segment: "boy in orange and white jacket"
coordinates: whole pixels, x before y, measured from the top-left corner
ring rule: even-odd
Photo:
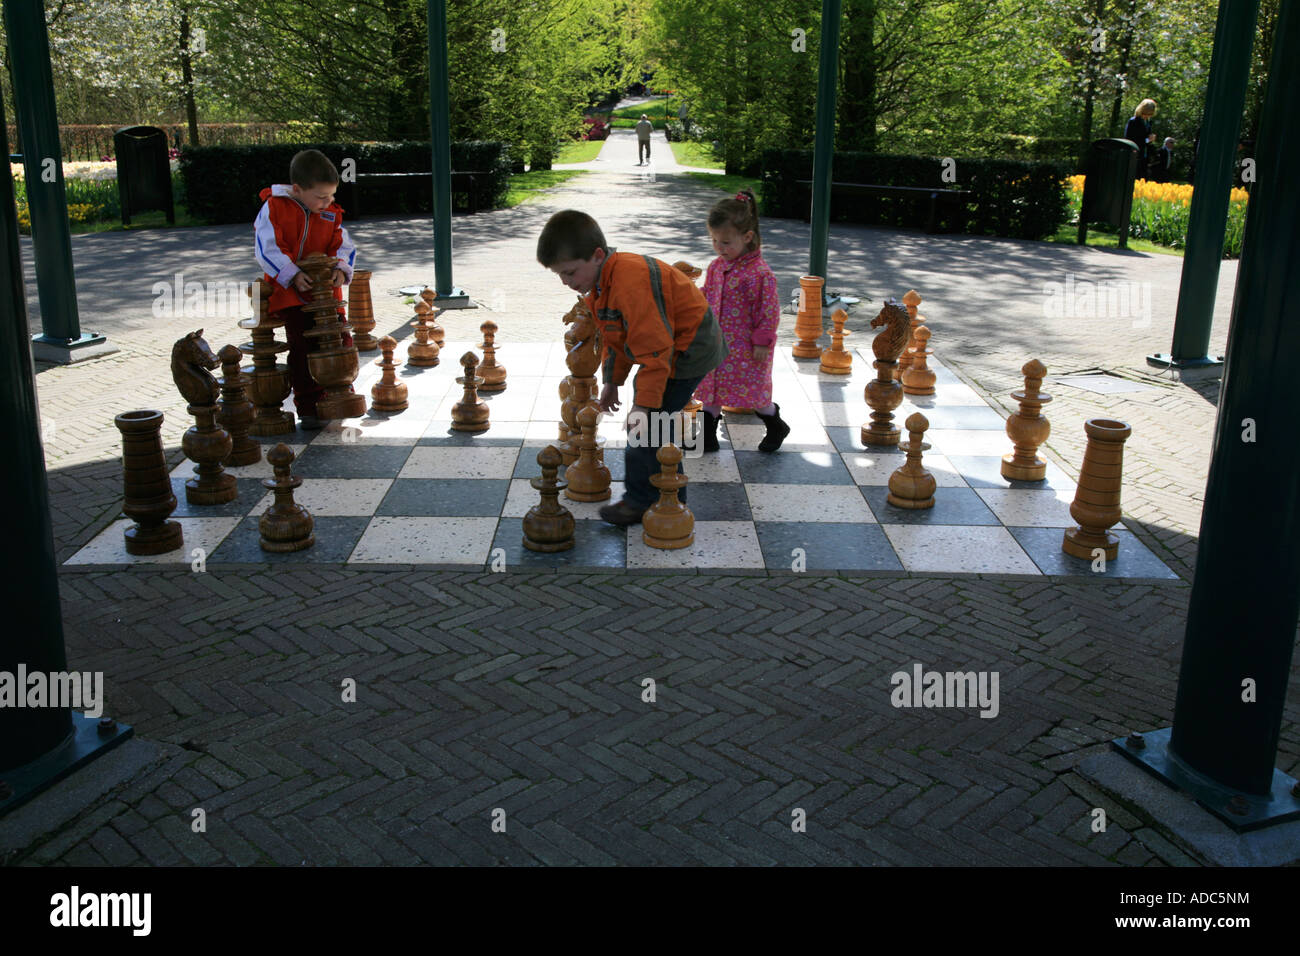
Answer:
[[[255,221],[255,256],[273,289],[268,310],[284,319],[289,350],[288,360],[295,403],[303,430],[318,430],[324,423],[317,418],[317,403],[325,390],[314,381],[307,367],[309,345],[304,333],[315,324],[302,307],[310,301],[311,282],[295,263],[314,252],[339,258],[332,279],[335,299],[342,302],[341,286],[351,280],[357,251],[342,223],[343,209],[333,201],[340,177],[332,162],[321,152],[311,149],[297,153],[290,162],[290,185],[275,185],[261,190],[260,197],[265,201]],[[351,336],[345,333],[344,346],[352,345]]]

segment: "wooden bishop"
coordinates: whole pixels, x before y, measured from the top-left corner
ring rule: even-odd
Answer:
[[[1037,455],[1038,449],[1050,434],[1050,421],[1040,413],[1042,406],[1051,401],[1051,396],[1040,391],[1047,367],[1035,359],[1025,364],[1021,370],[1025,380],[1024,388],[1010,394],[1019,402],[1019,411],[1007,418],[1006,433],[1013,443],[1015,451],[1002,457],[1001,476],[1007,480],[1037,481],[1045,479],[1046,461]]]

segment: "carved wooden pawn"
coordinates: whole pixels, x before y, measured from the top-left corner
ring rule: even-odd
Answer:
[[[453,430],[474,433],[485,431],[490,427],[488,406],[479,400],[477,390],[483,380],[475,374],[479,361],[478,356],[471,351],[462,356],[460,363],[464,369],[464,375],[457,377],[456,381],[464,386],[464,393],[461,401],[454,405],[451,413]]]
[[[1092,561],[1094,549],[1100,549],[1108,560],[1114,560],[1118,553],[1118,538],[1108,530],[1121,519],[1121,498],[1123,444],[1131,433],[1131,427],[1125,422],[1103,419],[1085,421],[1085,432],[1088,438],[1075,497],[1069,511],[1079,526],[1065,531],[1062,547],[1064,553]]]
[[[596,456],[597,448],[596,431],[599,414],[593,406],[586,406],[577,413],[577,421],[580,431],[577,441],[578,459],[566,469],[566,479],[568,486],[565,494],[568,499],[583,502],[606,501],[611,495],[610,487],[611,475],[609,470]]]
[[[558,494],[567,488],[567,482],[557,479],[558,469],[561,463],[560,453],[554,445],[547,445],[536,457],[543,474],[530,480],[531,486],[540,493],[541,502],[530,509],[523,520],[523,546],[534,552],[553,553],[571,549],[574,545],[575,522],[572,513],[559,503]]]
[[[188,459],[196,463],[195,477],[186,481],[186,500],[191,505],[211,505],[228,503],[236,499],[238,494],[236,479],[225,472],[221,462],[229,456],[233,446],[229,433],[217,423],[219,387],[210,371],[221,363],[212,352],[199,329],[174,343],[171,362],[173,379],[181,393],[188,400],[187,411],[195,417],[195,425],[190,427],[183,436],[182,447]]]
[[[261,461],[262,453],[260,444],[249,437],[249,430],[254,418],[254,407],[247,394],[250,377],[242,372],[240,365],[243,354],[237,346],[225,345],[218,354],[222,367],[222,378],[218,381],[221,390],[220,409],[217,419],[232,437],[232,451],[222,463],[227,467],[248,465]]]
[[[416,318],[409,323],[414,329],[414,341],[407,348],[407,365],[424,368],[437,366],[440,361],[440,346],[431,340],[430,307],[425,301],[418,301],[414,307]]]
[[[311,300],[302,309],[313,319],[313,326],[304,332],[304,336],[315,343],[315,349],[307,355],[308,369],[312,377],[326,392],[317,402],[318,416],[327,420],[363,416],[366,410],[365,396],[353,391],[352,386],[360,370],[357,349],[350,336],[350,326],[340,311],[340,302],[334,296],[332,277],[338,259],[314,253],[296,264],[312,281]]]
[[[936,395],[935,385],[937,378],[936,373],[928,367],[928,360],[934,351],[928,348],[928,342],[931,336],[930,330],[923,325],[917,327],[913,335],[914,347],[910,350],[913,360],[911,366],[902,370],[900,377],[904,393],[910,395],[927,396]]]
[[[372,400],[371,408],[376,411],[387,413],[398,413],[408,408],[408,385],[396,381],[396,365],[393,356],[397,343],[392,336],[383,336],[378,343],[383,357],[374,363],[379,366],[382,372],[380,381],[373,385],[371,391]]]
[[[277,356],[289,349],[288,343],[275,339],[275,329],[283,326],[283,320],[269,314],[269,302],[273,288],[262,278],[258,278],[249,286],[253,315],[239,321],[238,326],[250,332],[251,342],[241,346],[241,351],[253,357],[253,365],[242,370],[251,378],[247,394],[254,404],[254,418],[249,430],[251,435],[270,436],[295,432],[295,418],[293,413],[281,407],[291,391],[291,375],[287,364],[277,362]]]
[[[274,477],[262,480],[262,485],[274,493],[274,502],[259,519],[260,547],[267,552],[288,553],[306,549],[314,544],[314,520],[308,510],[294,501],[294,492],[303,482],[302,478],[291,474],[291,466],[296,456],[286,443],[278,443],[266,457],[273,469]]]
[[[797,358],[819,358],[822,350],[817,343],[823,333],[822,289],[825,279],[817,276],[804,276],[799,279],[800,287],[800,303],[795,324],[796,343],[792,347],[792,355]]]
[[[1010,394],[1019,402],[1019,411],[1009,416],[1006,425],[1006,433],[1013,443],[1015,451],[1002,457],[1001,476],[1007,480],[1038,481],[1045,479],[1047,462],[1036,454],[1050,434],[1050,421],[1040,413],[1042,406],[1051,401],[1051,396],[1040,391],[1047,368],[1035,358],[1021,367],[1025,380],[1024,388]]]
[[[869,422],[861,427],[860,438],[864,445],[893,446],[899,443],[900,433],[893,421],[893,411],[903,400],[902,386],[894,377],[898,359],[906,345],[909,335],[907,312],[897,301],[892,299],[887,301],[878,316],[870,323],[873,328],[885,326],[872,341],[873,353],[876,357],[872,365],[877,370],[877,378],[869,381],[864,390],[865,401],[872,409]]]
[[[479,392],[494,393],[504,391],[507,386],[506,380],[507,372],[505,367],[497,364],[496,359],[495,334],[498,330],[497,323],[487,319],[480,327],[483,335],[482,349],[484,354],[483,362],[479,365],[478,374],[483,380],[483,384],[479,387]]]
[[[898,379],[902,372],[913,365],[914,357],[911,350],[916,347],[915,330],[926,321],[918,310],[923,298],[914,290],[909,290],[902,298],[902,303],[908,315],[909,321],[909,338],[907,346],[899,359],[899,365],[894,377]]]
[[[688,482],[687,476],[677,471],[683,456],[681,450],[671,443],[665,443],[658,451],[656,456],[661,468],[661,474],[650,476],[650,482],[660,490],[660,499],[642,515],[643,542],[650,547],[669,550],[690,547],[694,542],[694,515],[679,499],[679,494]]]
[[[899,448],[907,453],[906,462],[891,474],[888,484],[887,500],[889,504],[906,509],[928,509],[934,506],[935,479],[923,466],[922,453],[932,447],[922,439],[930,424],[923,414],[916,412],[907,418],[905,425],[909,433],[909,441],[900,443]]]
[[[832,316],[833,329],[831,333],[832,345],[821,353],[820,372],[837,375],[850,375],[852,371],[852,355],[845,350],[843,342],[848,333],[843,329],[848,315],[843,309],[836,309]]]
[[[370,288],[371,270],[354,270],[349,284],[348,305],[348,318],[353,330],[353,341],[358,351],[366,352],[375,351],[379,346],[379,342],[371,334],[376,326]]]
[[[424,304],[428,307],[427,320],[430,341],[434,343],[441,349],[445,343],[445,330],[437,324],[436,317],[440,310],[435,304],[437,295],[434,289],[427,287],[421,291],[420,296]]]
[[[133,555],[154,555],[177,550],[183,546],[183,531],[179,522],[168,519],[178,504],[173,493],[160,433],[164,417],[160,410],[139,410],[116,415],[114,422],[122,436],[123,452],[124,513],[136,523],[124,530],[126,551]]]

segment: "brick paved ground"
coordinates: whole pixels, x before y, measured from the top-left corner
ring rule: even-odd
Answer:
[[[60,577],[71,666],[106,672],[109,712],[166,748],[166,762],[15,856],[22,863],[930,863],[1183,864],[1189,857],[1144,817],[1092,792],[1070,768],[1119,733],[1168,725],[1190,587],[946,576],[470,574],[401,569],[232,569],[195,573],[144,568],[64,570]],[[1147,352],[1168,350],[1181,259],[1031,243],[838,227],[832,232],[831,284],[875,300],[919,288],[941,358],[987,395],[1005,400],[1027,358],[1040,357],[1054,374],[1096,367],[1131,375]],[[154,281],[249,278],[247,227],[78,236],[74,244],[84,328],[103,329],[122,352],[81,366],[41,369],[38,379],[60,561],[114,518],[121,501],[115,412],[153,406],[168,412],[165,440],[175,463],[185,419],[166,367],[170,342],[191,328],[232,329],[232,319],[158,318],[150,313]],[[455,221],[456,281],[497,314],[503,342],[553,338],[571,297],[531,256],[537,230],[551,211],[571,205],[597,212],[614,246],[706,262],[703,214],[719,192],[677,176],[621,173],[617,138],[602,170],[532,205]],[[1185,580],[1191,577],[1218,388],[1171,387],[1107,397],[1051,385],[1053,433],[1047,453],[1077,476],[1085,417],[1120,417],[1135,426],[1126,454],[1125,519]],[[355,230],[364,266],[372,269],[380,332],[398,329],[408,312],[388,290],[430,278],[427,221],[362,221]],[[932,669],[998,671],[1001,713],[892,708],[890,675],[917,662]],[[1153,319],[1044,319],[1042,285],[1073,275],[1096,282],[1130,279],[1150,284]],[[765,251],[787,294],[806,265],[807,225],[775,219],[764,224]],[[1300,747],[1295,705],[1286,710],[1278,767],[1295,774]],[[1235,263],[1224,263],[1211,348],[1223,349]],[[478,326],[484,311],[445,315],[449,337]],[[207,810],[208,833],[190,832],[192,808]],[[1108,831],[1090,832],[1094,806],[1108,809]],[[505,809],[507,834],[491,833],[490,812]],[[808,812],[807,833],[790,831],[794,807]],[[340,700],[345,678],[357,681],[356,703]],[[645,677],[658,683],[655,703],[641,700]],[[214,347],[236,336],[209,331]]]

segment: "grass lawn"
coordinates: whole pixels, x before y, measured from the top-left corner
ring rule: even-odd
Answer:
[[[760,188],[761,180],[737,175],[717,174],[694,172],[685,172],[684,175],[704,184],[715,187],[721,192],[733,196],[743,188],[748,187],[753,190],[758,201],[760,217],[764,213]]]
[[[662,130],[668,117],[677,115],[675,109],[670,110],[669,106],[673,101],[669,97],[634,105],[626,106],[613,110],[609,117],[610,124],[616,128],[633,128],[643,113],[648,116],[655,129]]]
[[[1148,240],[1129,238],[1127,248],[1132,251],[1145,253],[1169,255],[1179,257],[1183,256],[1183,250],[1159,245]],[[1087,247],[1118,248],[1118,234],[1104,232],[1098,227],[1090,224],[1086,241]],[[1047,237],[1044,241],[1062,244],[1077,245],[1077,224],[1067,224],[1060,226],[1054,235]]]
[[[604,141],[592,140],[594,141],[577,141],[566,144],[560,150],[552,162],[564,164],[588,162],[595,159],[604,145]]]
[[[586,174],[585,171],[573,170],[538,170],[510,176],[505,204],[505,208],[513,208],[536,196],[543,190],[558,186],[569,180]]]
[[[682,165],[691,166],[700,168],[721,169],[725,168],[725,163],[714,155],[711,144],[691,141],[679,141],[669,143],[677,162]]]

